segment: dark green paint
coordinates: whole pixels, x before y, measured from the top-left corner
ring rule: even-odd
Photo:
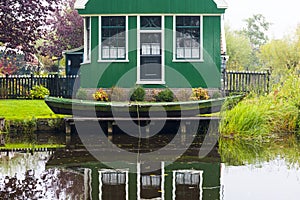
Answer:
[[[173,30],[173,16],[165,16],[165,79],[166,83],[163,87],[178,88],[200,87],[209,88],[220,88],[220,16],[203,16],[203,32],[204,62],[195,62],[191,63],[185,62],[173,62]],[[98,21],[98,17],[92,17],[92,62],[89,64],[83,64],[81,68],[81,86],[85,88],[109,88],[113,86],[126,87],[132,87],[136,84],[137,76],[137,53],[136,49],[137,45],[137,33],[136,29],[137,25],[137,17],[135,16],[128,17],[129,34],[128,38],[129,46],[129,62],[120,62],[110,63],[98,62],[98,36],[99,32]],[[154,88],[163,86],[159,85],[145,85],[145,87]]]

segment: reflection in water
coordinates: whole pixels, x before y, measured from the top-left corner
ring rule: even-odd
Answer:
[[[107,170],[103,170],[99,171],[99,189],[100,187],[99,194],[99,199],[104,200],[114,199],[115,200],[123,200],[128,199],[128,171],[117,170],[113,170],[109,169]]]
[[[49,156],[49,152],[37,152],[32,155],[27,153],[12,153],[8,156],[1,155],[0,170],[1,171],[0,178],[0,199],[84,199],[85,189],[84,181],[85,177],[82,173],[75,171],[71,171],[63,169],[54,168],[48,169],[45,168],[46,163]]]
[[[217,148],[213,150],[209,156],[204,159],[200,159],[196,156],[200,145],[203,140],[203,136],[199,135],[194,141],[192,146],[185,155],[181,157],[175,162],[157,160],[132,162],[119,161],[114,163],[101,163],[85,150],[74,150],[50,152],[19,153],[13,152],[0,154],[0,199],[26,199],[63,200],[67,199],[74,200],[95,200],[99,199],[104,200],[187,200],[221,200],[260,199],[299,199],[300,193],[300,169],[298,164],[300,156],[299,142],[292,136],[284,139],[268,140],[243,140],[221,139]],[[116,138],[121,140],[118,135]]]

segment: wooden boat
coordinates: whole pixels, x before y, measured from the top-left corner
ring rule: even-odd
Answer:
[[[222,106],[227,99],[239,99],[243,96],[239,95],[240,96],[233,96],[213,99],[194,101],[163,102],[103,102],[86,100],[72,99],[61,98],[53,97],[46,97],[45,100],[46,103],[53,112],[57,114],[61,114],[78,116],[89,117],[102,117],[100,118],[109,117],[107,118],[116,117],[191,117],[196,116],[200,114],[207,114],[212,113],[219,112]]]

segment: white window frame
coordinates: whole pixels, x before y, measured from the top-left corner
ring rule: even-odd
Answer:
[[[136,84],[165,84],[165,40],[165,34],[164,36],[165,28],[165,15],[152,15],[146,14],[144,15],[137,15],[137,80]],[[148,80],[150,81],[141,80],[140,75],[141,70],[140,61],[141,63],[140,55],[141,57],[140,50],[140,34],[142,33],[160,33],[161,35],[161,49],[162,53],[161,58],[161,80],[159,81],[154,81]],[[140,17],[143,16],[160,16],[162,21],[161,22],[161,29],[159,30],[141,30],[140,23]]]
[[[98,41],[99,47],[98,52],[98,62],[110,62],[108,63],[115,62],[129,62],[128,55],[128,15],[103,15],[103,17],[115,17],[119,16],[121,17],[125,17],[125,37],[125,59],[102,59],[102,16],[99,16],[98,18],[99,24],[98,22],[99,28],[99,36]]]
[[[102,200],[102,184],[103,186],[102,179],[102,173],[111,172],[119,172],[127,174],[124,176],[126,177],[125,184],[126,200],[129,200],[129,170],[123,169],[102,169],[98,171],[99,177],[99,200]]]
[[[163,161],[161,161],[161,200],[165,200],[165,162]],[[141,164],[139,161],[137,164],[137,173],[136,171],[137,175],[137,199],[141,199],[141,183],[142,185],[141,180]]]
[[[91,31],[92,33],[91,28],[91,16],[87,16],[85,17],[89,17],[89,36],[87,33],[88,31],[86,29],[86,19],[84,19],[84,57],[83,61],[84,65],[86,63],[91,63]],[[89,41],[88,43],[88,39],[89,37]]]
[[[173,171],[172,184],[172,200],[176,200],[176,173],[194,173],[199,174],[200,178],[199,185],[199,200],[202,200],[203,196],[203,187],[202,189],[203,183],[203,171],[201,170],[175,170]]]
[[[193,15],[185,14],[187,15],[181,14],[183,15],[173,15],[173,62],[204,62],[203,55],[203,15]],[[176,17],[178,17],[179,16],[184,17],[195,16],[199,16],[200,18],[200,59],[190,59],[192,58],[184,59],[177,59],[176,55],[177,51],[177,46],[176,29]]]

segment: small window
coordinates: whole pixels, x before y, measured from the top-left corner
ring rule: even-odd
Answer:
[[[176,16],[176,48],[175,52],[177,61],[178,60],[200,60],[201,58],[201,20],[200,16]]]
[[[115,16],[113,17],[109,16],[107,17],[101,17],[101,60],[125,60],[126,58],[126,17],[122,16]]]
[[[141,30],[161,30],[161,17],[159,16],[141,16],[140,19],[141,23],[140,21],[140,26]]]

